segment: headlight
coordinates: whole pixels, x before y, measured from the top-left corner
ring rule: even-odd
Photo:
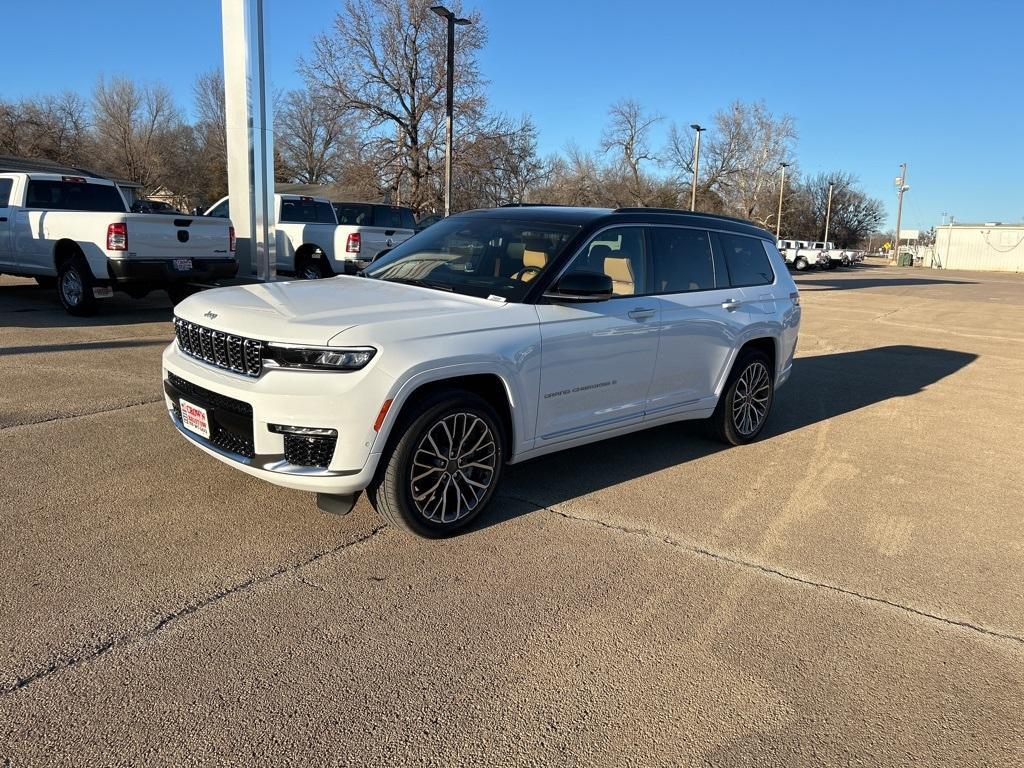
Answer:
[[[376,350],[370,347],[348,348],[331,348],[303,347],[279,344],[270,342],[264,354],[264,364],[270,367],[275,367],[318,370],[349,371],[363,369],[375,355]]]

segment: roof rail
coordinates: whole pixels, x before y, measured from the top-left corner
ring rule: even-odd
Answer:
[[[755,227],[759,229],[765,228],[749,220],[722,214],[660,207],[622,207],[614,210],[613,213],[659,213],[676,214],[716,219],[724,219],[744,224]]]
[[[521,202],[517,203],[505,203],[498,207],[504,208],[519,207],[565,207],[565,205],[548,203],[524,203]]]

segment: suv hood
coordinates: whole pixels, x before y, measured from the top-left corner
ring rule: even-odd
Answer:
[[[359,277],[341,276],[322,280],[277,282],[216,289],[199,293],[178,304],[175,310],[176,316],[209,328],[262,340],[325,346],[335,336],[351,328],[381,321],[430,322],[443,315],[493,311],[503,305],[489,300],[414,286]]]

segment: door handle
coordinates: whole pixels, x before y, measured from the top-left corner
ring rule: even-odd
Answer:
[[[725,300],[721,305],[721,307],[729,311],[734,311],[741,306],[742,302],[738,300],[729,298]]]
[[[656,309],[650,308],[636,308],[628,312],[628,316],[632,319],[639,321],[648,319],[652,317],[656,314]]]
[[[396,230],[391,229],[384,232],[385,236],[390,236],[394,235],[395,231]]]

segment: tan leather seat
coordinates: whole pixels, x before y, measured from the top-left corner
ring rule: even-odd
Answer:
[[[526,282],[530,281],[548,264],[549,256],[546,250],[546,242],[542,240],[525,241],[522,255],[523,269],[511,277]]]
[[[604,264],[604,271],[613,281],[613,294],[619,296],[629,296],[635,294],[635,281],[630,260],[626,255],[605,257]]]

